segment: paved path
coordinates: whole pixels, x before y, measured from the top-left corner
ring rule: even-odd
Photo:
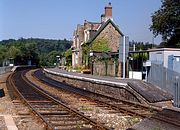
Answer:
[[[16,114],[16,113],[13,103],[12,103],[8,93],[8,91],[6,87],[6,82],[7,76],[11,73],[3,73],[5,74],[1,74],[0,77],[0,89],[3,89],[5,94],[5,96],[1,97],[0,98],[0,116],[1,116],[3,120],[3,124],[0,124],[0,129],[3,128],[7,128],[7,130],[18,130],[17,125],[16,127],[15,123],[13,119],[13,116],[17,115]]]

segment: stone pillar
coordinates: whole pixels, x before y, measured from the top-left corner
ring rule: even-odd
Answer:
[[[122,77],[122,62],[119,62],[118,68],[118,72],[117,76],[120,77]]]

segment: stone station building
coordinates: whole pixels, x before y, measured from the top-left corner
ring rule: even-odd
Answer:
[[[101,15],[101,22],[90,22],[86,20],[85,20],[83,25],[78,24],[76,29],[74,32],[73,36],[72,55],[72,67],[75,68],[79,67],[80,66],[90,66],[90,58],[89,54],[91,51],[111,53],[116,53],[118,54],[120,41],[121,41],[124,35],[123,34],[119,29],[117,25],[114,23],[112,15],[112,6],[110,2],[105,8],[105,10],[104,14]],[[119,67],[111,67],[109,68],[113,68],[113,70],[117,69]],[[100,48],[98,47],[103,46],[100,51],[96,48]],[[88,51],[83,48],[88,47],[89,50]],[[106,43],[105,48],[102,44]],[[103,73],[97,72],[100,75]],[[115,74],[108,74],[111,75],[115,76]],[[113,59],[112,57],[109,58]],[[118,55],[117,56],[118,59]]]

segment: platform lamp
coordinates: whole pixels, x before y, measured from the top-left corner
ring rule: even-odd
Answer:
[[[89,54],[91,58],[91,72],[93,76],[93,58],[94,54],[92,50],[91,49]]]
[[[129,57],[130,62],[131,60],[132,66],[131,64],[132,68],[131,66],[132,76],[132,80],[133,78],[133,71],[134,63],[133,65],[134,61],[133,57]]]
[[[9,66],[12,66],[10,67],[14,66],[14,58],[10,57],[9,60]]]
[[[58,54],[56,57],[56,61],[57,65],[56,64],[57,68],[59,66],[60,56]]]

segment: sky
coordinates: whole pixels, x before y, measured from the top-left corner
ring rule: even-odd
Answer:
[[[114,22],[125,35],[129,36],[130,40],[146,42],[152,43],[153,39],[153,35],[149,28],[151,24],[151,15],[157,10],[161,7],[161,0],[0,0],[0,40],[10,39],[29,38],[35,38],[58,39],[65,39],[72,40],[73,32],[76,28],[78,24],[83,24],[85,20],[96,22],[100,22],[100,17],[104,12],[104,8],[110,1],[113,9],[113,18]],[[160,36],[154,39],[154,43],[158,44],[162,41]]]

